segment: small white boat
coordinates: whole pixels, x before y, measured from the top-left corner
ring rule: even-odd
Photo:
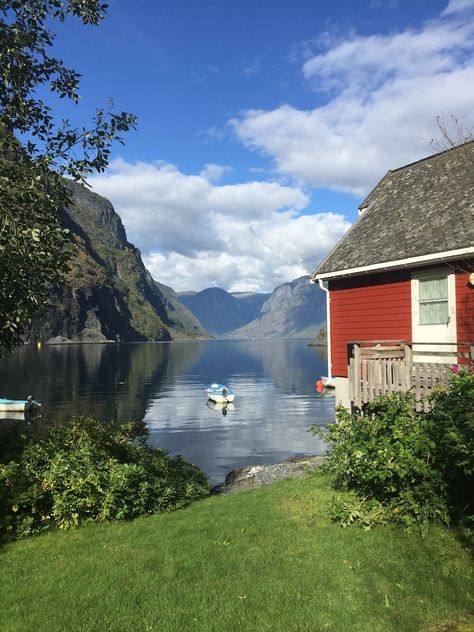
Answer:
[[[236,406],[232,403],[225,402],[219,403],[212,400],[208,399],[205,405],[210,409],[214,411],[218,411],[225,415],[229,411],[234,411]]]
[[[0,411],[0,420],[7,420],[26,421],[26,419],[30,417],[31,413],[20,412],[16,412]]]
[[[206,391],[208,398],[217,403],[233,402],[235,398],[235,394],[229,387],[218,383],[214,383],[206,387]]]
[[[30,395],[27,400],[11,400],[13,399],[0,398],[0,412],[16,413],[20,413],[31,412],[36,410],[42,405],[34,400]]]

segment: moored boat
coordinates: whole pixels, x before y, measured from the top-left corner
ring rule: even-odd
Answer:
[[[35,401],[30,395],[27,400],[15,400],[4,398],[0,398],[0,412],[22,413],[29,412],[33,411],[38,409],[41,405],[40,403]]]
[[[210,409],[214,411],[218,411],[225,415],[229,411],[234,411],[235,407],[234,403],[229,402],[225,402],[219,403],[212,400],[208,399],[205,405]]]
[[[206,387],[206,391],[208,398],[215,402],[220,403],[233,402],[235,398],[235,394],[228,386],[218,383],[214,383]]]

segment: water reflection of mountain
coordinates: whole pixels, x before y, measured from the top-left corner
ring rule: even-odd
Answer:
[[[234,340],[219,340],[202,343],[202,351],[198,358],[198,362],[189,368],[204,385],[214,382],[226,384],[230,382],[235,375],[244,375],[249,376],[262,374],[262,365],[258,358],[248,353],[246,343]]]
[[[304,345],[299,346],[291,344],[291,340],[278,340],[276,345],[270,346],[265,341],[261,341],[252,347],[252,353],[257,355],[261,360],[264,372],[272,377],[273,381],[279,389],[288,394],[307,394],[314,391],[314,384],[322,374],[326,374],[327,354],[326,350],[322,350]],[[308,367],[312,367],[312,373],[308,373]]]
[[[214,482],[221,481],[226,470],[252,463],[273,463],[295,454],[322,454],[324,444],[307,430],[311,424],[324,424],[334,418],[334,399],[319,397],[314,390],[314,381],[325,371],[326,363],[321,354],[303,340],[266,340],[256,341],[220,340],[161,343],[48,346],[42,349],[27,347],[8,357],[0,366],[0,394],[19,399],[31,393],[43,403],[41,419],[28,427],[35,435],[40,434],[52,423],[60,422],[75,415],[88,415],[111,420],[144,419],[150,428],[152,442],[184,457],[205,469]],[[236,392],[235,407],[225,415],[206,406],[205,385],[214,381],[230,384]],[[16,421],[8,427],[3,419],[0,423],[0,441],[13,430],[25,426]]]
[[[199,369],[206,377],[208,382],[215,381],[226,383],[244,376],[248,381],[253,376],[265,376],[273,382],[283,392],[289,394],[308,394],[314,390],[314,382],[327,372],[327,353],[325,349],[310,347],[303,343],[297,345],[291,340],[259,340],[237,341],[229,340],[216,343],[208,343],[199,358]]]
[[[325,424],[334,418],[333,398],[329,401],[318,396],[314,390],[314,380],[325,372],[326,362],[322,355],[303,341],[267,340],[253,341],[220,340],[202,343],[202,352],[183,378],[186,382],[186,390],[179,392],[182,385],[176,384],[175,392],[170,392],[169,397],[153,401],[145,419],[151,430],[152,441],[174,453],[181,453],[188,459],[205,469],[213,482],[221,481],[226,471],[244,465],[259,463],[272,463],[296,454],[320,454],[326,449],[322,441],[307,431],[311,424]],[[232,385],[236,393],[235,408],[225,416],[209,410],[198,387],[215,380]]]
[[[43,403],[42,413],[45,419],[60,420],[71,416],[90,415],[102,419],[117,421],[143,418],[151,400],[166,391],[166,385],[171,383],[195,361],[200,351],[199,345],[178,342],[173,344],[71,345],[47,346],[40,350],[31,346],[22,348],[8,357],[0,367],[0,381],[3,391],[13,398],[22,398],[31,393]]]

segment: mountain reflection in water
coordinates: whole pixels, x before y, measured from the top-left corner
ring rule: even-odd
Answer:
[[[197,464],[207,472],[212,482],[222,482],[226,471],[249,464],[274,463],[296,454],[322,454],[325,444],[306,430],[312,424],[324,424],[334,419],[334,398],[320,396],[314,392],[314,381],[327,372],[324,350],[308,347],[308,340],[266,340],[256,341],[220,340],[164,343],[67,345],[23,348],[6,358],[0,368],[1,395],[19,399],[31,394],[43,403],[41,419],[34,423],[39,427],[61,423],[72,416],[87,415],[120,423],[132,419],[144,419],[150,429],[152,442]],[[206,405],[205,386],[214,381],[230,385],[237,395],[233,407],[218,409]]]

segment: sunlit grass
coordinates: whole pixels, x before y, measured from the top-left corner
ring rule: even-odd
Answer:
[[[73,532],[55,533],[11,544],[1,549],[0,566],[1,598],[0,627],[2,631],[110,630],[289,631],[407,631],[424,630],[454,618],[473,607],[469,592],[472,586],[471,559],[450,531],[434,527],[423,540],[419,535],[387,527],[366,531],[355,528],[343,529],[329,522],[324,507],[331,494],[326,479],[318,474],[307,479],[288,481],[255,491],[207,499],[181,511],[126,523],[87,527]]]

